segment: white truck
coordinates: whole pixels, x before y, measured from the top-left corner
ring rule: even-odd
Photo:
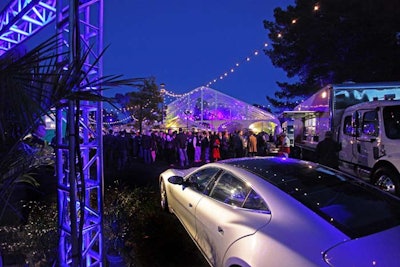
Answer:
[[[333,84],[326,86],[297,106],[291,111],[287,111],[282,114],[286,121],[282,128],[289,127],[293,133],[292,142],[297,150],[300,158],[311,160],[316,160],[314,151],[319,141],[323,140],[326,131],[332,131],[335,140],[341,144],[341,149],[339,153],[339,169],[343,171],[364,179],[386,191],[400,196],[400,82],[387,82],[383,83],[355,83]]]

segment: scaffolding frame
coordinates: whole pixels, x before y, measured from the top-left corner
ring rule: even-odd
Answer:
[[[103,266],[104,259],[103,228],[103,198],[104,194],[103,181],[102,127],[103,123],[102,108],[102,102],[81,101],[77,102],[65,101],[65,105],[56,110],[56,174],[58,184],[59,266]],[[52,22],[56,20],[56,30],[59,34],[62,44],[59,52],[68,52],[71,62],[79,51],[90,51],[81,71],[86,72],[88,81],[95,81],[103,76],[103,63],[101,57],[103,49],[103,0],[12,0],[4,9],[0,16],[0,56],[11,50],[37,33]],[[87,88],[83,90],[97,91],[101,96],[101,88]],[[82,163],[82,170],[76,168],[78,162]],[[79,136],[74,135],[78,126]]]

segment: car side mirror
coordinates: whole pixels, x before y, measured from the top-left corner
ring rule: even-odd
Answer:
[[[168,178],[168,181],[173,184],[180,185],[184,184],[184,180],[183,177],[179,176],[172,176]]]

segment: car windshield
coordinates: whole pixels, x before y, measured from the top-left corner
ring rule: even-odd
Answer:
[[[252,159],[239,159],[226,162],[228,164],[245,169],[250,172],[254,173],[273,184],[302,203],[339,229],[347,235],[353,238],[364,236],[400,225],[400,200],[393,196],[370,186],[356,179],[314,163],[308,162],[300,162],[291,159],[277,158],[254,158]]]

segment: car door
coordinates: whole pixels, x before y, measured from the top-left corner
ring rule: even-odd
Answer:
[[[225,253],[231,244],[242,237],[254,234],[256,230],[270,221],[270,215],[268,209],[264,201],[253,190],[242,181],[228,172],[224,172],[217,181],[209,196],[201,199],[196,209],[197,229],[195,238],[198,245],[211,263],[215,266],[220,266]]]
[[[203,192],[207,186],[220,169],[217,168],[204,168],[193,173],[186,177],[184,185],[178,186],[175,189],[174,196],[176,203],[174,206],[174,212],[185,228],[189,234],[193,237],[195,236],[196,227],[195,212],[196,207],[199,202],[204,196]]]

